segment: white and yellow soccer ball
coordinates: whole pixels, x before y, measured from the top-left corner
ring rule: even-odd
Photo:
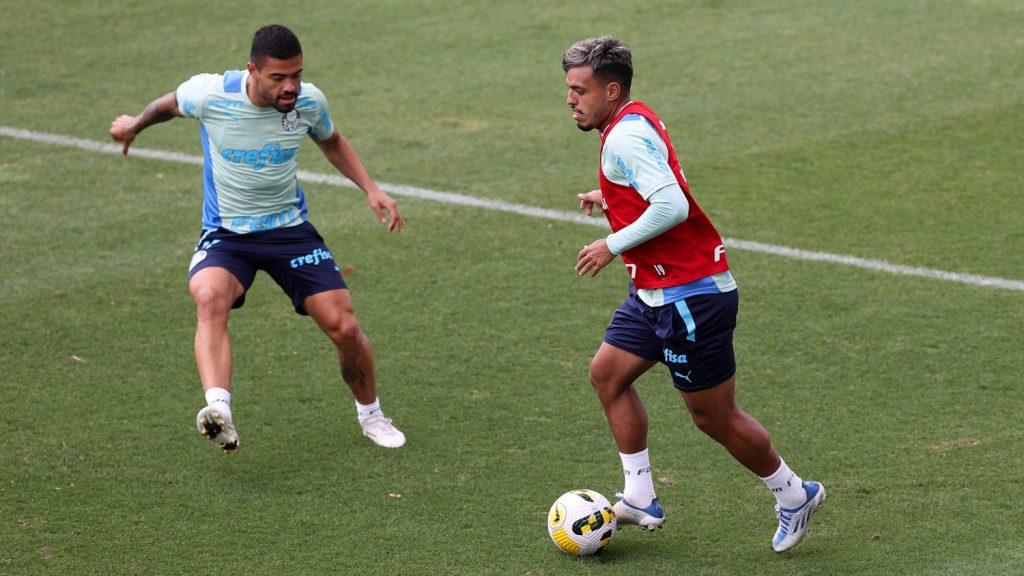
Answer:
[[[549,534],[556,546],[565,553],[575,556],[589,556],[605,548],[609,543],[616,530],[616,518],[611,505],[607,498],[598,492],[587,489],[581,489],[568,492],[559,497],[550,508],[547,525]]]

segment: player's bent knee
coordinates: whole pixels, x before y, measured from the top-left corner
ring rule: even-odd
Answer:
[[[713,439],[719,440],[724,437],[728,429],[729,425],[728,419],[717,413],[712,413],[691,411],[691,418],[696,427]]]
[[[200,318],[210,318],[228,314],[230,310],[233,301],[230,295],[223,291],[207,285],[197,285],[191,287],[191,294],[197,306],[197,313]]]
[[[599,393],[601,393],[603,389],[607,388],[610,378],[607,370],[593,360],[588,368],[588,376],[592,386]]]
[[[589,373],[589,378],[592,386],[602,403],[612,402],[626,392],[629,388],[628,383],[624,383],[618,379],[614,373],[606,370],[595,369],[592,367]]]
[[[324,330],[332,341],[339,347],[349,347],[358,344],[362,336],[362,332],[360,326],[353,316],[346,318],[340,319]]]

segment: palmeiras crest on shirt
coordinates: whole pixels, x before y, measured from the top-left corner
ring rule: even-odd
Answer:
[[[281,119],[282,127],[287,131],[295,131],[300,125],[300,121],[301,117],[300,112],[296,109],[295,109],[283,114]]]

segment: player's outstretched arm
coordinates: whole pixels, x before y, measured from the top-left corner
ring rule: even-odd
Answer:
[[[396,201],[381,190],[365,169],[360,158],[352,145],[336,131],[330,137],[322,141],[314,140],[328,161],[366,193],[369,205],[380,221],[388,223],[388,232],[399,231],[404,227],[405,221],[398,209]]]
[[[118,117],[111,123],[110,134],[115,141],[123,145],[122,155],[127,156],[129,147],[139,132],[153,124],[163,122],[181,116],[177,103],[176,92],[171,92],[153,100],[138,116],[122,115]]]

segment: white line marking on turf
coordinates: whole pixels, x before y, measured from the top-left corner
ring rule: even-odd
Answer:
[[[885,261],[821,252],[810,251],[725,237],[724,241],[729,248],[764,253],[792,259],[838,264],[906,276],[929,278],[979,286],[992,287],[1024,292],[1024,281],[977,275],[957,273],[933,269],[893,264]],[[483,199],[459,194],[396,184],[378,183],[382,190],[391,194],[465,206],[475,207],[558,221],[583,224],[608,228],[607,222],[601,218],[592,218],[579,213],[547,209],[490,199]],[[10,127],[0,126],[0,135],[25,140],[111,154],[122,154],[122,145],[105,143],[62,135],[43,133]],[[130,156],[157,160],[199,165],[203,163],[203,157],[173,152],[132,147]],[[353,188],[357,186],[341,175],[316,173],[299,170],[298,177],[304,181]]]

